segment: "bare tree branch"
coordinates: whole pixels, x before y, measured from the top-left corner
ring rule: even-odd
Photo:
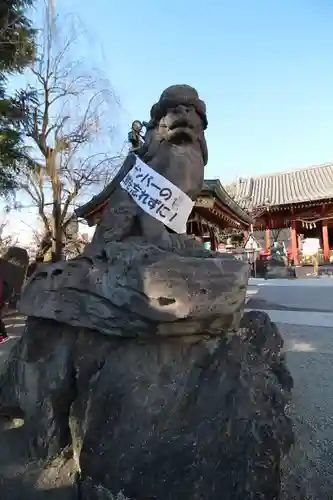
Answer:
[[[21,98],[22,104],[28,112],[29,118],[23,125],[26,136],[32,149],[30,158],[33,168],[22,175],[21,186],[36,208],[45,230],[51,233],[53,259],[58,260],[62,257],[63,239],[66,229],[73,220],[73,211],[76,204],[83,201],[85,196],[92,196],[98,190],[102,189],[114,174],[120,161],[120,156],[112,154],[112,132],[114,128],[112,107],[118,102],[109,86],[101,86],[93,71],[85,69],[84,62],[75,59],[75,48],[80,35],[72,24],[70,28],[55,15],[48,4],[45,10],[45,24],[35,66],[31,70],[34,83]],[[61,38],[60,23],[67,37]]]

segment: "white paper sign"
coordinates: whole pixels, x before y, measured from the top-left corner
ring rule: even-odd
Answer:
[[[134,201],[147,213],[156,219],[162,222],[168,227],[179,234],[185,233],[187,220],[193,208],[194,203],[185,193],[172,183],[154,170],[137,157],[135,165],[128,173],[120,183],[121,187],[128,192]]]

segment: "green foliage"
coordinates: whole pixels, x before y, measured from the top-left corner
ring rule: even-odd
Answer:
[[[7,83],[7,77],[22,72],[27,65],[34,60],[35,47],[34,43],[35,31],[32,27],[31,22],[25,15],[26,9],[32,4],[33,0],[0,0],[0,195],[6,195],[16,187],[15,177],[19,170],[27,166],[27,150],[23,143],[21,125],[26,116],[26,109],[22,106],[23,96],[19,93],[15,96],[8,96],[6,92]]]
[[[0,74],[22,71],[28,63],[32,61],[34,57],[34,39],[35,31],[32,27],[31,22],[25,15],[26,9],[33,4],[33,0],[1,0],[0,5]]]

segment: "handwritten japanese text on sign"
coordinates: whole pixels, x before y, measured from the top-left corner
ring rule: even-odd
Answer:
[[[192,210],[194,203],[184,192],[150,167],[137,157],[135,165],[128,173],[120,183],[121,187],[128,192],[134,201],[147,213],[156,219],[162,222],[168,227],[179,234],[185,233],[187,220]]]

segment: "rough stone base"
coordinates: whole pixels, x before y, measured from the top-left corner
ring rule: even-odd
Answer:
[[[155,335],[162,336],[181,336],[206,333],[218,335],[222,329],[232,329],[238,326],[245,299],[248,280],[248,266],[245,262],[194,246],[191,238],[174,235],[183,248],[172,247],[165,249],[143,242],[141,237],[121,242],[112,242],[99,249],[87,247],[92,255],[45,265],[38,270],[24,289],[19,306],[20,312],[28,316],[55,320],[79,329],[83,328],[95,330],[106,335],[135,338]]]
[[[73,450],[74,462],[70,473],[78,473],[79,484],[73,488],[73,497],[82,500],[126,499],[135,500],[191,500],[195,499],[272,500],[280,498],[280,459],[293,442],[292,425],[285,412],[292,385],[291,377],[280,354],[282,340],[276,327],[263,312],[245,313],[238,331],[225,333],[222,337],[196,341],[169,338],[140,340],[111,338],[90,330],[73,328],[53,321],[30,318],[23,336],[13,351],[0,387],[0,403],[5,406],[19,406],[25,413],[25,436],[33,457],[41,459],[41,464],[48,464],[51,458],[59,456],[65,447]],[[47,474],[44,470],[44,487],[47,482]]]

